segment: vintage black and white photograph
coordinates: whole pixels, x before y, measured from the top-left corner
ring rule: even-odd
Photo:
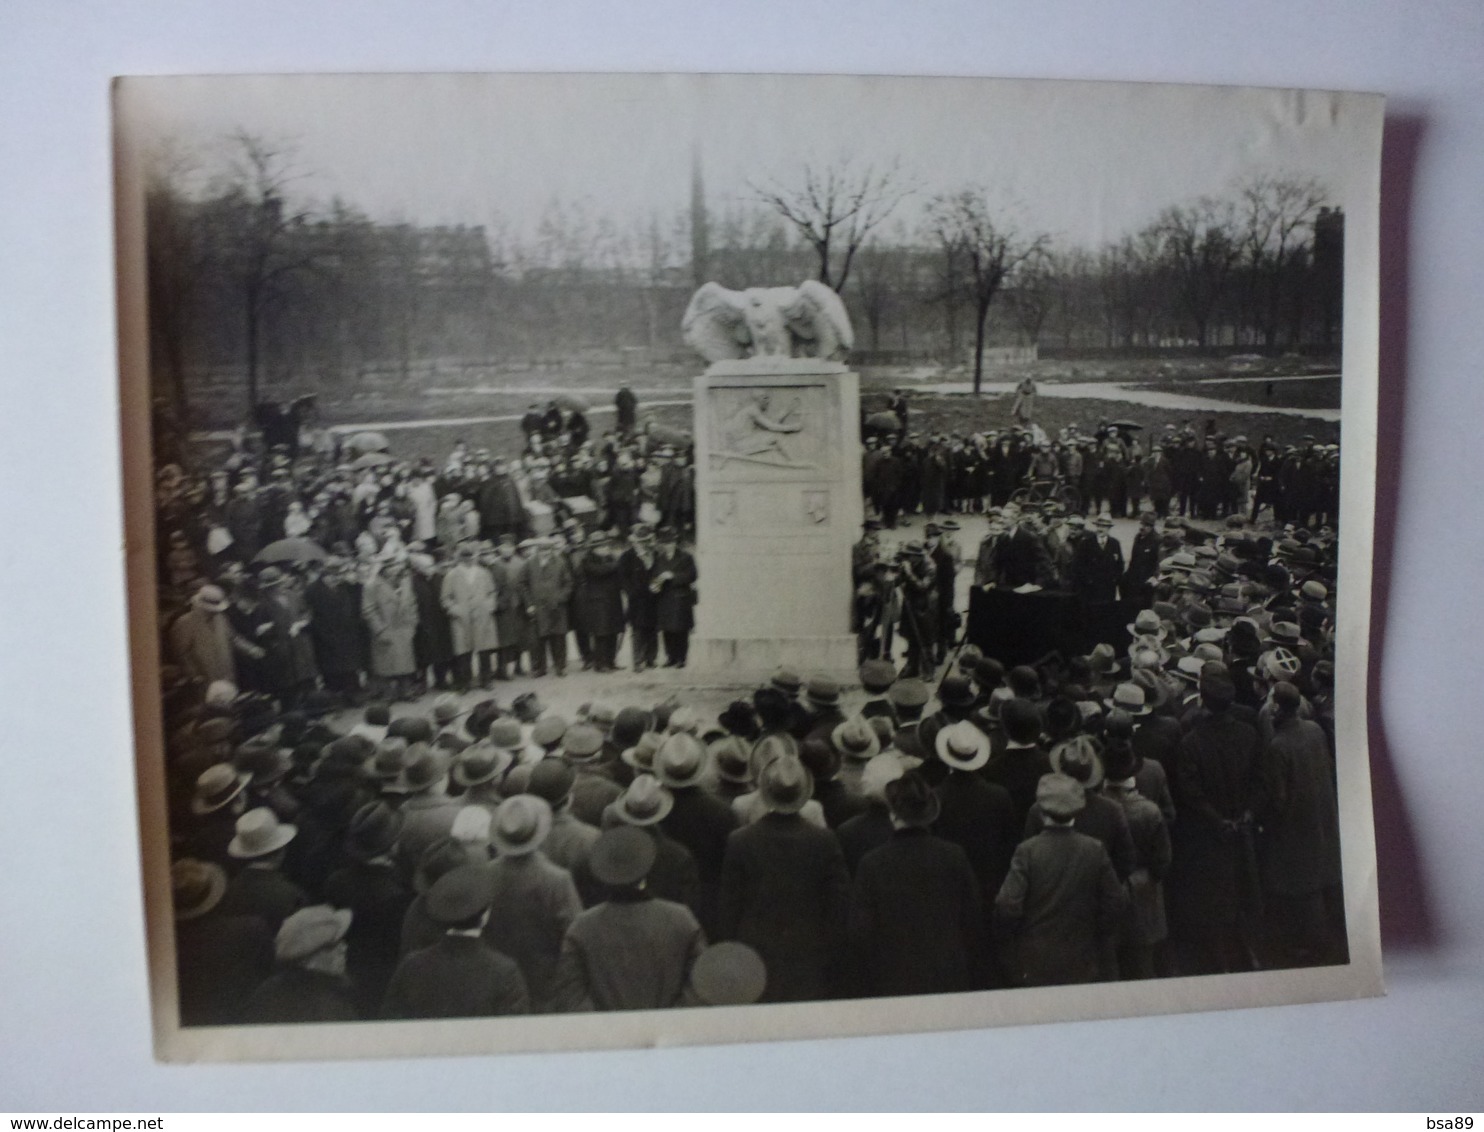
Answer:
[[[116,87],[122,380],[141,821],[160,1056],[276,1057],[649,1044],[968,1026],[1357,996],[1380,991],[1364,712],[1374,480],[1376,223],[1380,98],[1319,92],[981,80],[776,76],[350,75],[124,79]]]

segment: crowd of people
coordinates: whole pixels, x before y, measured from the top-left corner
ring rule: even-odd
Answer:
[[[962,555],[948,506],[913,505],[933,517],[921,541],[884,549],[885,509],[855,552],[861,689],[787,670],[715,712],[682,695],[656,703],[588,702],[569,715],[544,708],[534,690],[502,701],[498,682],[521,670],[562,674],[572,637],[583,665],[614,668],[619,634],[631,635],[634,665],[684,664],[697,578],[683,538],[685,507],[652,527],[634,502],[661,510],[656,471],[685,464],[630,423],[595,442],[558,409],[530,416],[526,451],[508,462],[460,444],[446,463],[353,460],[329,448],[238,450],[205,476],[159,472],[164,711],[181,1022],[187,1025],[469,1016],[799,1001],[1135,979],[1341,962],[1345,955],[1334,744],[1334,533],[1321,511],[1291,510],[1255,526],[1241,506],[1186,521],[1151,502],[1125,562],[1106,509],[1082,510],[977,499],[991,526],[974,559],[974,586],[1067,589],[1128,608],[1127,646],[1012,668],[963,641],[954,596]],[[552,529],[537,533],[530,504],[558,468],[592,470],[595,515],[551,509]],[[324,547],[325,555],[263,559],[282,539]],[[635,472],[636,493],[610,491],[620,472]]]
[[[173,463],[159,470],[157,488],[161,605],[170,678],[202,686],[217,679],[294,704],[319,687],[352,702],[371,696],[414,699],[432,689],[467,690],[522,674],[564,676],[573,644],[582,669],[615,670],[621,638],[628,637],[634,670],[686,664],[697,582],[695,559],[682,544],[694,522],[694,481],[689,449],[659,443],[648,422],[637,428],[631,406],[615,430],[592,441],[581,412],[551,407],[527,414],[524,451],[510,459],[458,442],[440,468],[429,459],[397,460],[383,451],[361,452],[321,432],[300,445],[240,443],[209,471],[189,476]]]
[[[862,471],[865,494],[885,527],[893,530],[901,517],[983,513],[987,508],[1002,507],[1030,484],[1071,488],[1077,513],[1132,517],[1146,503],[1157,515],[1216,521],[1235,514],[1255,522],[1266,509],[1275,522],[1314,527],[1334,523],[1339,510],[1339,445],[1318,443],[1313,435],[1302,436],[1297,444],[1283,446],[1269,436],[1254,444],[1244,435],[1225,436],[1210,422],[1204,427],[1168,425],[1145,440],[1135,422],[1101,423],[1089,434],[1072,425],[1053,438],[1029,422],[999,430],[949,434],[908,432],[905,425],[890,432],[867,429]],[[911,421],[911,411],[905,398],[895,398],[892,417]]]

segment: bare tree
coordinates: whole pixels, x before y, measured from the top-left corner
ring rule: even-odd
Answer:
[[[287,192],[292,180],[289,149],[239,129],[231,138],[234,150],[230,177],[214,204],[215,218],[227,228],[216,242],[226,261],[222,266],[238,291],[243,309],[247,392],[250,413],[255,412],[259,401],[258,383],[263,326],[271,307],[296,274],[313,268],[318,251],[315,241],[303,239],[311,215],[307,209],[293,207]]]
[[[905,182],[897,161],[879,171],[872,166],[856,171],[846,159],[821,168],[805,164],[801,185],[787,186],[777,183],[765,187],[751,186],[760,200],[790,223],[817,255],[819,281],[842,293],[856,255],[872,230],[884,222],[913,187]]]
[[[166,145],[151,154],[145,189],[147,286],[152,371],[158,380],[161,375],[173,424],[181,430],[189,425],[190,407],[186,376],[188,355],[201,300],[203,278],[207,265],[207,248],[201,236],[198,203],[189,196],[184,186],[195,168],[194,158],[176,145]]]
[[[1254,314],[1267,349],[1275,348],[1285,292],[1292,290],[1292,274],[1307,254],[1305,236],[1327,195],[1316,179],[1259,174],[1246,180],[1239,188],[1240,242],[1243,263],[1249,274],[1256,299]]]
[[[984,188],[970,187],[935,197],[928,206],[928,222],[942,247],[946,261],[961,264],[963,290],[972,304],[975,317],[975,337],[973,387],[976,394],[981,391],[986,320],[991,306],[1003,287],[1024,264],[1044,254],[1050,242],[1049,234],[1022,235],[1008,218],[998,216]]]
[[[1204,197],[1192,204],[1171,206],[1163,211],[1152,226],[1152,234],[1160,243],[1162,264],[1173,276],[1177,308],[1194,330],[1199,346],[1209,345],[1213,316],[1225,292],[1241,251],[1236,232],[1234,206],[1229,202]]]

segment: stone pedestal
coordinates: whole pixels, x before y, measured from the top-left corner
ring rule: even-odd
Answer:
[[[695,382],[698,603],[690,665],[706,673],[755,680],[783,664],[848,678],[856,669],[856,645],[850,626],[852,600],[851,551],[860,534],[863,516],[858,377],[839,363],[810,359],[763,357],[713,363]]]

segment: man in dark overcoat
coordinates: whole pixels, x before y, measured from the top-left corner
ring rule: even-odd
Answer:
[[[541,676],[547,673],[548,656],[557,676],[564,676],[567,658],[568,604],[573,585],[572,572],[566,558],[555,550],[550,539],[538,539],[532,548],[533,552],[520,576],[519,592],[531,625],[531,655],[534,675]]]
[[[524,977],[514,960],[483,943],[482,933],[488,921],[493,894],[486,868],[475,863],[458,866],[439,878],[425,894],[424,911],[445,932],[433,946],[413,951],[401,961],[389,984],[381,1012],[384,1018],[401,1019],[512,1015],[529,1013],[530,999]]]
[[[604,532],[596,531],[589,538],[586,549],[578,558],[575,571],[572,605],[574,619],[582,626],[589,639],[591,667],[598,672],[615,671],[618,642],[624,630],[625,620],[621,558],[615,552],[611,539]]]
[[[627,605],[626,612],[635,672],[641,672],[656,665],[658,649],[658,597],[651,585],[656,571],[656,558],[652,531],[648,527],[640,526],[634,529],[630,544],[620,556],[620,572]]]
[[[1125,571],[1125,563],[1121,544],[1111,535],[1112,519],[1106,515],[1100,515],[1095,522],[1093,535],[1081,539],[1074,550],[1071,564],[1072,590],[1090,604],[1117,602]]]
[[[760,819],[731,833],[723,865],[718,913],[720,937],[748,943],[762,955],[769,975],[764,1002],[809,1001],[832,997],[838,991],[839,959],[846,939],[850,877],[836,836],[799,816],[813,792],[809,774],[797,758],[785,755],[772,761],[760,774],[759,793],[769,812]]]
[[[857,870],[851,894],[849,937],[859,992],[870,996],[951,993],[982,985],[986,933],[983,899],[978,881],[961,847],[929,832],[939,812],[939,799],[920,775],[910,772],[884,787],[895,831],[887,843],[865,854]]]
[[[1257,882],[1253,840],[1253,817],[1262,804],[1261,742],[1257,729],[1234,713],[1235,687],[1223,664],[1208,661],[1199,678],[1200,702],[1179,749],[1175,787],[1180,818],[1172,832],[1172,867],[1167,899],[1173,927],[1189,946],[1194,973],[1218,973],[1252,969],[1258,942]]]
[[[685,668],[688,656],[689,637],[694,625],[694,607],[696,596],[697,567],[693,555],[678,546],[674,528],[660,527],[656,533],[656,552],[650,587],[656,598],[656,626],[664,642],[665,667]]]
[[[996,899],[994,918],[1006,950],[1009,973],[1014,985],[1037,986],[1092,982],[1115,976],[1108,960],[1127,911],[1127,897],[1100,842],[1073,829],[1073,819],[1087,803],[1083,785],[1065,775],[1051,774],[1041,779],[1035,801],[1048,822],[1042,832],[1021,843],[1015,851],[1008,876]]]

